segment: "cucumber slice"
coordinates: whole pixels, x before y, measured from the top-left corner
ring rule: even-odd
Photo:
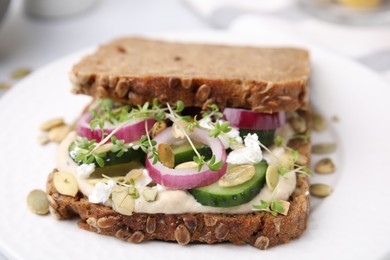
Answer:
[[[268,166],[265,160],[255,165],[256,172],[252,179],[244,183],[237,186],[231,187],[223,187],[219,186],[218,182],[212,184],[208,186],[192,189],[188,190],[200,204],[207,206],[218,207],[232,207],[240,205],[246,203],[250,201],[259,193],[260,189],[264,186],[265,180],[265,176],[266,170]]]
[[[138,161],[145,158],[145,153],[140,149],[136,150],[132,149],[128,149],[128,151],[124,153],[121,157],[117,157],[115,153],[111,152],[107,152],[106,156],[103,158],[105,165],[105,167],[120,164],[130,163],[129,162],[137,160]],[[72,142],[69,147],[68,150],[70,152],[74,150],[75,146],[75,142]],[[100,167],[96,162],[95,164],[96,168],[100,168]],[[83,164],[81,163],[83,162],[78,162],[74,161],[79,165]],[[71,158],[74,160],[72,157]]]
[[[142,168],[142,164],[138,161],[130,161],[132,162],[123,163],[114,165],[106,166],[102,168],[100,167],[96,167],[94,172],[88,177],[90,178],[103,178],[103,174],[110,177],[123,176],[124,176],[130,171],[133,169]]]
[[[240,129],[240,131],[239,129],[240,135],[243,139],[249,133],[253,134],[254,133],[258,134],[259,140],[263,145],[268,146],[273,144],[275,133],[275,129],[265,130],[254,130],[244,129]]]
[[[193,161],[193,157],[196,155],[190,144],[187,142],[178,144],[173,144],[171,145],[175,158],[175,166],[176,166],[182,163],[190,161]],[[198,142],[194,142],[195,147],[201,155],[205,156],[206,161],[212,157],[212,153],[211,149],[207,146],[203,144]]]

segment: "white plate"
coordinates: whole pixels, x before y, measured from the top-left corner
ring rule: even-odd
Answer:
[[[74,221],[57,221],[50,217],[40,217],[29,212],[25,201],[27,193],[34,188],[44,188],[47,174],[53,169],[56,144],[43,147],[37,144],[38,128],[44,120],[64,115],[69,123],[75,118],[90,98],[82,96],[75,96],[70,93],[70,84],[67,77],[71,67],[86,51],[79,52],[59,60],[37,71],[21,82],[0,99],[0,204],[2,209],[0,216],[0,248],[8,257],[18,259],[125,259],[168,258],[197,259],[221,257],[234,260],[252,257],[266,259],[389,259],[390,209],[388,200],[390,196],[390,173],[388,165],[390,158],[390,122],[388,118],[390,89],[377,75],[360,65],[333,54],[298,41],[271,34],[263,37],[210,33],[206,34],[175,34],[168,37],[177,39],[265,45],[302,44],[311,49],[313,70],[311,98],[316,107],[329,118],[336,114],[340,119],[339,123],[332,123],[331,137],[339,144],[337,175],[321,177],[324,182],[331,182],[334,186],[334,193],[315,207],[310,217],[308,228],[301,238],[284,245],[263,252],[249,246],[234,246],[229,244],[180,246],[174,243],[149,242],[138,245],[129,244],[113,238],[79,230]]]

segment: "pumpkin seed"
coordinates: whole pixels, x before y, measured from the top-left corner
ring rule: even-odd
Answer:
[[[333,190],[331,186],[324,184],[313,184],[311,185],[310,186],[310,194],[314,196],[322,198],[325,197],[329,196],[331,194]]]
[[[135,205],[133,197],[129,195],[129,188],[117,185],[113,188],[111,195],[113,204],[113,209],[119,213],[125,215],[132,215],[133,212],[135,208]]]
[[[6,90],[10,89],[12,85],[10,83],[4,82],[0,82],[0,90]]]
[[[109,143],[104,144],[98,147],[95,151],[97,153],[106,153],[111,151],[115,146],[113,143],[109,142]]]
[[[187,161],[189,162],[185,162],[180,164],[175,167],[175,169],[180,169],[193,168],[197,169],[198,168],[198,164],[193,161]]]
[[[340,120],[340,119],[337,115],[333,115],[332,120],[334,122],[339,122]]]
[[[59,143],[60,142],[64,139],[71,130],[71,129],[69,126],[65,125],[60,125],[62,126],[58,126],[51,129],[48,136],[50,141],[57,142]]]
[[[318,113],[313,113],[312,116],[313,128],[316,132],[317,131],[321,132],[326,130],[328,126],[327,125],[326,119],[320,114]]]
[[[315,164],[315,171],[320,174],[324,174],[331,173],[335,172],[336,168],[334,163],[333,162],[330,158],[326,158],[322,159]]]
[[[324,154],[331,153],[335,151],[337,146],[336,145],[335,143],[319,143],[321,144],[317,144],[313,145],[312,149],[312,153],[317,154]]]
[[[44,145],[48,143],[50,140],[48,136],[46,135],[40,135],[38,138],[38,142],[40,145]]]
[[[302,133],[306,131],[307,129],[307,125],[306,120],[302,117],[298,115],[294,116],[290,119],[290,124],[294,131],[298,133]]]
[[[283,154],[279,156],[279,164],[289,170],[292,170],[294,166],[296,159],[292,154],[290,151],[286,150]]]
[[[33,213],[41,215],[45,215],[49,213],[49,201],[48,201],[46,192],[37,189],[30,192],[27,197],[27,204],[29,208]]]
[[[64,119],[62,118],[53,118],[55,119],[51,119],[45,122],[40,126],[40,130],[43,131],[49,131],[55,127],[60,126],[65,124]]]
[[[170,145],[165,143],[160,143],[158,146],[158,155],[162,164],[166,167],[171,168],[173,168],[175,164],[174,155],[173,151]]]
[[[149,202],[155,201],[157,196],[158,191],[157,190],[154,186],[154,188],[151,188],[147,187],[147,189],[146,187],[142,193],[143,196],[146,201]]]
[[[233,166],[229,166],[226,173],[222,176],[218,182],[218,184],[222,187],[230,187],[239,185],[248,181],[255,175],[255,167],[252,165],[235,165]]]
[[[70,196],[74,197],[78,192],[78,184],[76,179],[74,175],[70,173],[62,172],[55,172],[53,178],[53,183],[55,188],[58,192],[59,193],[63,195]]]
[[[124,178],[125,182],[131,183],[130,182],[131,179],[136,180],[140,178],[143,174],[143,169],[133,169],[129,172],[128,172]]]
[[[273,164],[269,164],[267,169],[266,172],[266,181],[268,189],[272,192],[275,188],[277,185],[279,181],[279,175],[277,167]]]
[[[15,70],[10,73],[10,77],[13,79],[20,79],[26,76],[31,73],[31,70],[28,68],[20,68]]]
[[[115,180],[113,181],[117,182],[121,182],[124,181],[125,176],[114,176],[116,177],[111,177],[109,178],[111,179],[104,178],[98,178],[90,179],[89,178],[88,183],[94,185],[98,183],[103,183],[107,184],[110,179]]]
[[[157,122],[153,125],[152,132],[152,137],[155,137],[157,135],[162,131],[166,129],[167,127],[166,123],[162,121],[163,122]]]

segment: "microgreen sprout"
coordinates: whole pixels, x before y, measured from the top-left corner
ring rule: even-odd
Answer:
[[[281,202],[282,201],[270,201],[260,200],[260,205],[253,205],[253,208],[260,211],[265,211],[270,213],[274,216],[276,216],[278,214],[284,214],[286,210],[283,206]]]

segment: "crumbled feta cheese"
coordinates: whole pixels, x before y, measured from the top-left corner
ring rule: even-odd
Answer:
[[[77,167],[76,171],[78,176],[85,178],[89,177],[89,175],[95,171],[95,164],[93,163],[89,164],[81,164],[81,165]]]
[[[232,149],[236,149],[240,147],[242,143],[242,139],[239,134],[239,130],[236,128],[231,127],[231,131],[227,133],[221,133],[218,137],[226,149],[230,148]],[[199,126],[205,129],[212,130],[213,126],[210,125],[211,119],[208,117],[199,120]],[[221,124],[225,121],[222,120],[218,120]]]
[[[110,195],[113,188],[115,187],[116,183],[115,181],[111,180],[109,180],[107,184],[106,184],[102,182],[97,183],[89,196],[88,195],[89,202],[97,204],[98,203],[105,203],[108,199]]]
[[[132,145],[132,149],[134,150],[138,150],[140,146],[138,145],[134,145],[130,144]]]
[[[80,149],[80,148],[76,146],[73,150],[69,152],[69,153],[72,159],[73,158],[74,159],[75,158],[77,154]]]
[[[255,164],[260,162],[263,158],[261,148],[260,148],[257,134],[248,134],[244,140],[245,147],[239,148],[230,152],[230,153],[227,158],[227,162],[231,164]]]

